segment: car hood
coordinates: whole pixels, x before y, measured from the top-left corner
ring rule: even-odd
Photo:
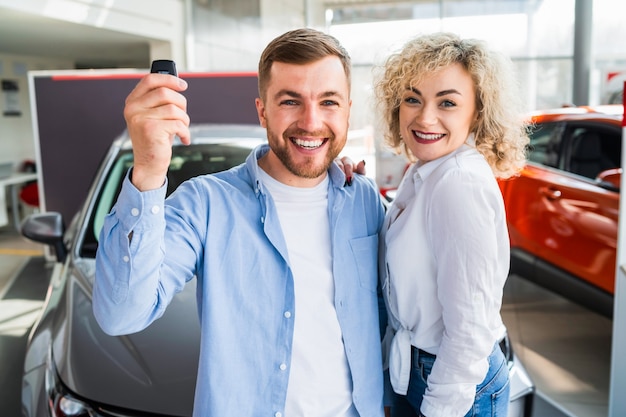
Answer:
[[[192,412],[200,343],[200,332],[195,295],[195,281],[189,284],[173,300],[164,315],[144,331],[126,336],[109,336],[102,331],[96,321],[92,311],[91,286],[95,266],[93,260],[84,261],[70,272],[65,283],[64,302],[59,303],[55,335],[53,339],[53,355],[60,378],[70,390],[85,399],[101,404],[163,415],[180,416],[190,416]]]

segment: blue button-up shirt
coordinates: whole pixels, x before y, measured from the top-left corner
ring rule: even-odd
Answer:
[[[254,416],[279,417],[284,414],[295,317],[294,283],[287,250],[273,201],[259,180],[257,159],[269,150],[266,144],[251,152],[245,164],[218,174],[203,176],[185,182],[165,201],[166,187],[140,193],[126,177],[117,202],[105,220],[96,259],[96,276],[93,298],[94,314],[105,332],[116,335],[140,331],[162,315],[169,302],[192,278],[197,277],[197,299],[202,333],[194,409],[194,416]],[[371,180],[357,175],[349,187],[344,187],[345,175],[334,163],[329,172],[328,209],[331,230],[332,266],[335,285],[335,306],[353,383],[353,401],[360,416],[382,416],[383,383],[377,293],[377,263],[378,233],[384,217],[384,211],[376,188]]]

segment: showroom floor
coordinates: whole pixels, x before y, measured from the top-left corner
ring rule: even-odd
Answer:
[[[508,280],[505,289],[502,315],[514,345],[515,352],[525,366],[535,385],[538,396],[562,412],[565,416],[580,417],[606,417],[608,414],[612,321],[572,303],[513,274]],[[532,417],[551,417],[538,414]]]
[[[605,417],[608,413],[608,401],[612,322],[571,303],[516,276],[511,276],[507,283],[502,314],[514,344],[515,352],[524,364],[537,387],[538,396],[533,417]],[[43,248],[18,235],[10,226],[0,227],[0,355],[19,355],[15,349],[23,348],[28,330],[36,318],[43,299],[43,292],[39,291],[40,299],[22,299],[6,296],[11,287],[22,283],[15,282],[20,272],[32,257],[42,257]],[[4,401],[15,401],[15,407],[19,407],[20,364],[12,360],[11,368],[16,370],[9,375],[5,371],[0,379],[0,409],[4,409]],[[1,364],[11,363],[11,359],[3,357]]]

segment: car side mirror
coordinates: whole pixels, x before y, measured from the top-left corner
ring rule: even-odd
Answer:
[[[614,168],[612,169],[606,170],[599,173],[596,179],[599,186],[608,190],[618,192],[620,191],[622,168]]]
[[[52,246],[55,251],[58,262],[64,262],[68,252],[63,241],[65,230],[61,213],[54,212],[47,212],[45,213],[37,213],[29,215],[22,223],[21,228],[21,234],[30,240]]]

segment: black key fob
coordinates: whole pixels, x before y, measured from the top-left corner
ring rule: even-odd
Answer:
[[[171,60],[154,60],[152,62],[150,72],[152,73],[169,74],[174,76],[178,76],[176,68],[175,62]]]

